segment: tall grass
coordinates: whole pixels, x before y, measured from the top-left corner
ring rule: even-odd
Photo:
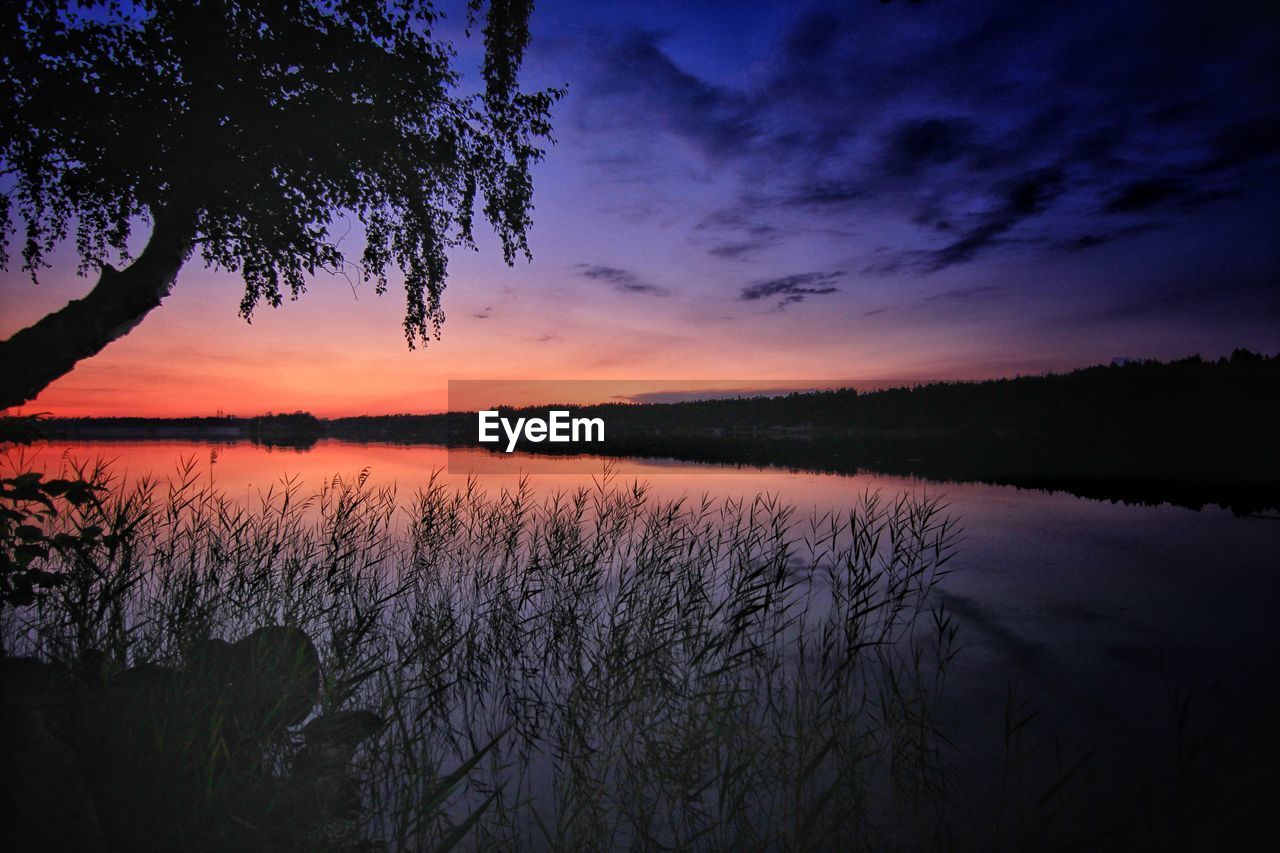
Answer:
[[[4,649],[83,667],[182,666],[207,638],[235,639],[262,625],[292,625],[309,633],[320,651],[324,684],[318,710],[373,708],[387,724],[355,754],[361,807],[337,837],[411,850],[436,847],[564,849],[879,849],[939,842],[949,795],[936,714],[947,664],[955,650],[955,625],[929,598],[959,540],[957,528],[938,500],[918,495],[861,494],[847,512],[805,519],[773,498],[660,500],[605,473],[588,488],[539,494],[526,482],[494,493],[471,481],[457,488],[435,476],[409,497],[371,485],[366,476],[336,478],[311,495],[289,481],[246,504],[218,492],[192,461],[168,481],[144,479],[125,485],[103,470],[81,472],[106,486],[101,500],[65,509],[49,523],[68,533],[99,526],[103,535],[77,558],[51,553],[49,569],[68,578],[31,606],[4,611]],[[265,774],[287,773],[302,739],[288,735]]]

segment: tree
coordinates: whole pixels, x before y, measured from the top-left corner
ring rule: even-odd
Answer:
[[[262,301],[278,307],[286,290],[295,299],[317,269],[341,268],[345,259],[329,228],[338,216],[358,217],[367,239],[358,265],[361,277],[385,292],[389,267],[402,270],[407,298],[404,331],[410,348],[439,336],[448,248],[472,247],[475,208],[496,230],[508,265],[528,250],[532,187],[530,169],[550,140],[550,109],[563,90],[522,93],[517,80],[527,43],[532,0],[468,0],[467,35],[479,27],[483,38],[482,87],[465,92],[453,47],[432,35],[442,16],[424,0],[100,0],[70,4],[29,0],[0,6],[0,85],[6,103],[0,115],[0,199],[0,264],[8,264],[8,239],[22,228],[21,266],[35,279],[55,245],[73,234],[81,274],[99,273],[91,292],[0,343],[0,408],[20,404],[133,328],[169,294],[181,265],[195,252],[211,267],[240,272],[246,286],[239,312],[248,320]],[[138,221],[151,225],[142,252],[130,258],[126,241]]]

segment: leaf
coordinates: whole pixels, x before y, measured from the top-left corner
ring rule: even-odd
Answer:
[[[34,602],[34,592],[30,583],[25,577],[20,576],[14,579],[14,585],[8,597],[10,604],[16,607],[28,606]]]
[[[17,476],[12,478],[7,478],[3,482],[22,490],[30,489],[38,485],[43,477],[43,473],[32,471]]]
[[[47,588],[61,585],[65,580],[65,576],[58,573],[54,573],[38,569],[31,569],[26,572],[26,575],[34,585]]]
[[[21,543],[13,548],[16,562],[21,566],[27,566],[30,562],[38,557],[47,559],[48,555],[48,550],[45,546],[27,543]]]
[[[48,541],[55,547],[60,550],[64,550],[76,546],[80,540],[76,537],[70,534],[64,533],[58,533]]]
[[[43,539],[44,535],[42,529],[37,526],[28,524],[24,524],[17,527],[15,531],[16,538],[27,541],[31,541]]]

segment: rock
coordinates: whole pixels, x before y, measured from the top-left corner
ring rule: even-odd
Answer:
[[[195,641],[187,652],[184,670],[190,675],[210,684],[226,685],[235,667],[237,652],[232,644],[218,638],[208,638]]]
[[[312,773],[320,771],[344,770],[350,762],[359,743],[377,734],[384,727],[384,720],[378,715],[368,710],[347,710],[328,713],[307,724],[303,730],[305,744],[294,759],[294,770],[298,773]]]
[[[343,710],[329,713],[317,718],[306,725],[302,730],[308,744],[330,742],[357,744],[381,731],[385,723],[379,715],[367,710]]]
[[[281,728],[300,723],[307,717],[318,700],[321,685],[319,657],[314,645],[306,633],[294,627],[270,626],[258,629],[230,647],[228,674],[232,704],[241,721],[255,727],[259,724]]]
[[[112,686],[122,690],[137,690],[152,694],[162,694],[171,691],[175,686],[178,674],[174,669],[153,663],[145,663],[130,668],[124,671],[112,682]]]

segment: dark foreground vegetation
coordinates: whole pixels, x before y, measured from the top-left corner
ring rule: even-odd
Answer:
[[[862,496],[846,513],[802,521],[774,500],[655,502],[642,487],[599,479],[592,488],[535,496],[526,485],[498,494],[428,482],[410,497],[338,478],[311,496],[286,486],[247,507],[204,485],[192,466],[170,482],[119,483],[100,470],[62,481],[19,472],[3,478],[0,510],[2,701],[8,834],[30,847],[127,850],[638,849],[712,850],[1063,849],[1080,842],[1122,851],[1229,842],[1242,830],[1240,806],[1199,774],[1195,744],[1139,791],[1090,774],[1087,758],[1032,747],[1034,712],[1014,700],[988,724],[1004,734],[1002,755],[958,755],[941,721],[946,673],[960,647],[961,627],[932,594],[958,544],[959,528],[940,503],[922,496]]]

